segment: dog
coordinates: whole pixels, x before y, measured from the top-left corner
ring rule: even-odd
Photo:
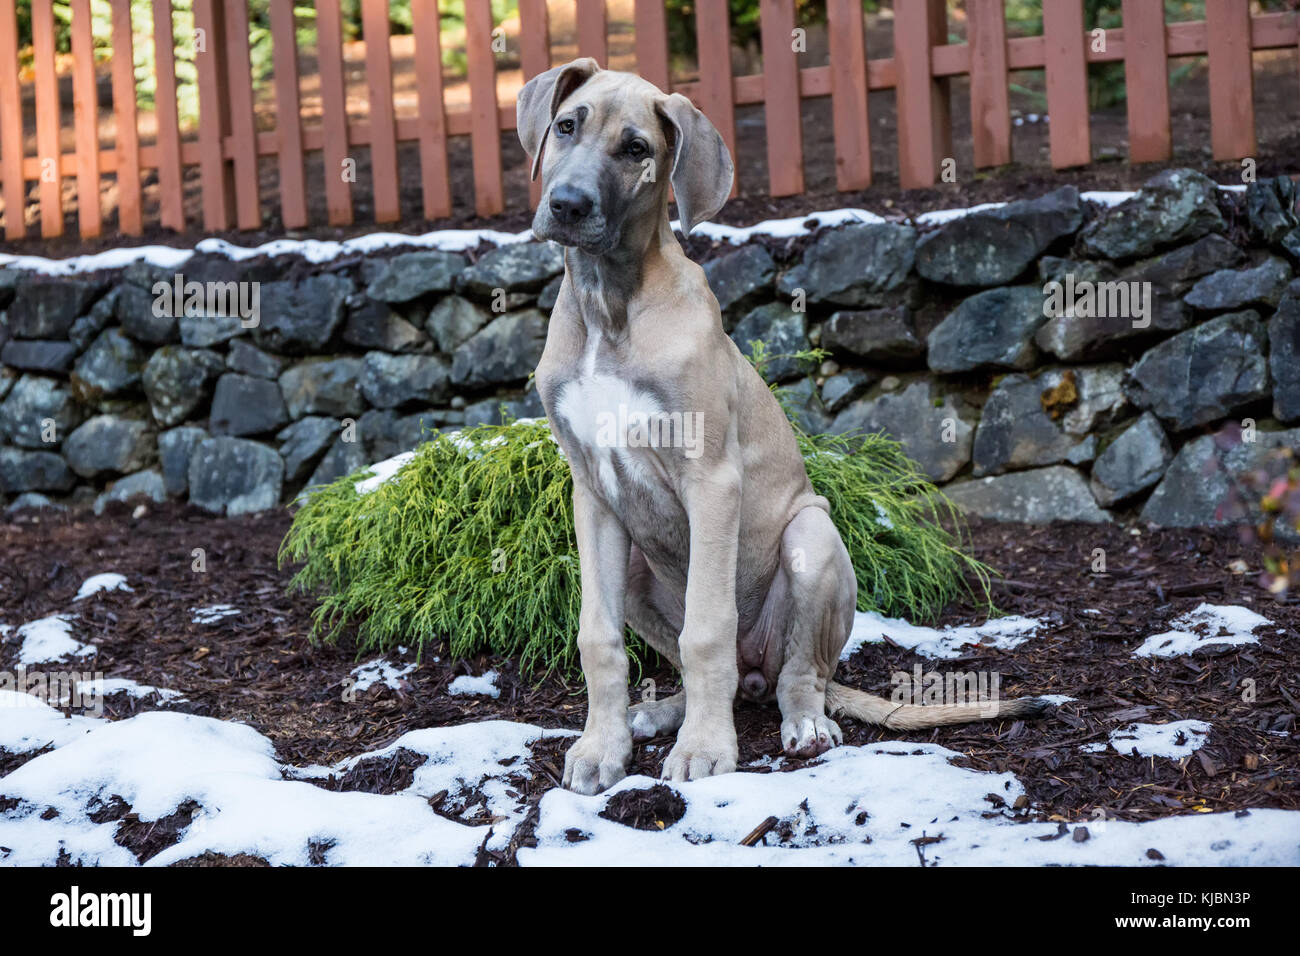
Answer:
[[[738,751],[733,709],[736,695],[780,706],[782,748],[791,756],[814,757],[843,741],[834,714],[902,730],[1041,712],[1045,705],[1032,697],[1001,704],[903,706],[830,681],[853,623],[858,588],[850,557],[830,517],[828,501],[814,492],[791,427],[768,386],[724,331],[719,306],[700,267],[685,256],[667,217],[671,184],[683,235],[721,209],[733,188],[733,161],[719,132],[684,95],[664,93],[636,75],[605,70],[583,57],[532,78],[517,99],[517,133],[544,185],[532,233],[565,247],[565,271],[534,380],[551,428],[572,469],[575,528],[580,561],[581,605],[577,643],[588,693],[586,728],[566,754],[563,786],[586,795],[602,791],[626,776],[634,740],[677,733],[661,772],[678,782],[735,770]],[[682,688],[675,696],[629,705],[625,623],[681,672]]]

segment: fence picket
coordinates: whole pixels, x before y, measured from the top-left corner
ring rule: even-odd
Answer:
[[[1049,117],[1049,146],[1051,165],[1057,169],[1088,164],[1091,160],[1089,95],[1086,56],[1087,35],[1084,31],[1083,0],[1056,0],[1043,6],[1045,52],[1046,91]]]
[[[368,113],[371,137],[370,146],[371,173],[375,222],[391,222],[400,219],[400,207],[395,115],[394,111],[388,0],[362,0],[363,28],[368,96]]]
[[[2,183],[5,214],[5,236],[12,241],[25,236],[25,182],[23,172],[23,127],[18,75],[18,42],[16,8],[16,0],[0,0],[0,178]]]
[[[577,25],[578,55],[593,57],[603,68],[608,62],[608,14],[605,0],[576,0],[575,15]]]
[[[520,57],[524,82],[550,69],[550,56],[549,17],[545,0],[519,0],[520,32]],[[530,179],[529,186],[530,208],[536,208],[541,198],[541,183],[540,178],[534,181]],[[530,173],[533,156],[528,158],[528,169]]]
[[[829,50],[832,87],[832,106],[837,190],[844,191],[865,189],[871,185],[872,173],[866,54],[862,6],[859,0],[828,0]]]
[[[732,156],[736,154],[733,81],[730,57],[730,33],[728,0],[698,0],[695,13],[698,56],[699,63],[698,106],[718,130]],[[737,171],[731,196],[737,195],[740,177]]]
[[[298,58],[294,0],[270,0],[270,18],[273,48],[274,87],[276,107],[276,127],[281,215],[284,227],[291,229],[304,228],[308,222],[300,101]]]
[[[481,216],[495,215],[504,209],[501,163],[501,148],[494,53],[491,46],[493,23],[490,0],[465,0],[465,12],[468,70],[471,104],[471,140],[475,189],[476,213]]]
[[[222,0],[194,0],[193,9],[197,34],[203,46],[196,50],[196,68],[199,92],[199,110],[198,135],[200,150],[199,160],[204,227],[212,232],[230,229],[233,211],[233,172],[224,159],[224,141],[230,125],[225,59],[219,54],[224,48],[224,20],[216,6]]]
[[[160,211],[160,226],[180,232],[185,230],[183,192],[182,152],[179,128],[175,66],[173,58],[174,40],[170,0],[153,0],[152,5],[156,78],[155,102],[156,142]]]
[[[31,19],[34,55],[37,153],[40,165],[39,189],[41,234],[44,239],[63,235],[61,150],[59,141],[61,118],[57,75],[55,69],[55,42],[52,0],[32,0]]]
[[[931,48],[940,40],[946,40],[946,15],[942,0],[915,0],[896,6],[894,28],[895,62],[897,73],[896,95],[898,106],[899,180],[903,188],[922,188],[935,185],[941,160],[951,156],[951,128],[946,81],[934,78],[931,69]]]
[[[636,68],[639,75],[666,92],[671,92],[666,7],[662,0],[635,0],[634,25]]]
[[[760,27],[763,62],[769,189],[772,196],[795,195],[804,191],[800,80],[798,56],[794,48],[795,13],[794,0],[760,0]]]
[[[1255,129],[1250,14],[1248,0],[1207,0],[1205,10],[1208,45],[1208,71],[1212,153],[1215,160],[1231,160],[1254,156],[1257,148]]]
[[[1166,161],[1172,156],[1172,149],[1166,33],[1163,8],[1142,0],[1123,0],[1124,55],[1130,162],[1136,163]]]
[[[351,184],[355,180],[355,161],[349,154],[349,127],[347,117],[342,52],[342,25],[340,0],[316,0],[317,56],[320,74],[322,106],[322,121],[321,128],[327,217],[330,225],[349,225],[354,221]]]
[[[447,153],[447,139],[443,93],[439,14],[436,0],[412,0],[413,33],[416,46],[415,62],[418,98],[419,145],[424,218],[435,219],[449,216],[452,210]]]
[[[98,141],[98,100],[96,88],[90,0],[71,0],[71,47],[73,55],[74,138],[76,159],[77,205],[79,233],[82,238],[97,238],[102,233],[102,219],[99,194],[100,176]]]
[[[249,21],[247,0],[222,0],[225,15],[228,94],[237,221],[239,229],[255,229],[261,226],[257,137],[253,106],[252,73],[249,44]]]
[[[980,168],[994,167],[1011,163],[1012,157],[1005,15],[1002,0],[968,0],[967,8],[969,28],[971,123],[975,167]]]
[[[134,47],[130,0],[112,0],[112,93],[116,149],[116,181],[118,197],[118,228],[125,235],[139,235],[143,230],[141,203],[141,171],[134,63]],[[93,148],[98,149],[97,139]]]

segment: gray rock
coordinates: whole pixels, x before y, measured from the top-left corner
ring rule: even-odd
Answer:
[[[434,405],[450,396],[450,364],[442,357],[422,355],[394,355],[376,351],[367,353],[363,361],[360,382],[362,392],[368,402],[376,408],[391,408],[414,402]]]
[[[315,469],[307,483],[307,487],[323,485],[355,472],[368,464],[363,446],[360,441],[347,442],[341,436],[334,443]]]
[[[1265,244],[1278,243],[1286,233],[1300,225],[1300,218],[1296,213],[1297,191],[1295,182],[1288,176],[1280,176],[1275,178],[1260,180],[1247,185],[1245,193],[1247,216],[1251,234]]]
[[[142,385],[157,424],[164,428],[179,424],[206,403],[209,385],[224,369],[225,363],[217,353],[201,349],[186,349],[176,346],[164,346],[154,352],[146,364],[142,377]]]
[[[46,451],[32,451],[9,447],[0,446],[0,491],[10,494],[32,491],[44,491],[65,492],[72,488],[76,479],[62,458],[57,453]]]
[[[267,379],[227,372],[218,379],[211,408],[209,426],[212,435],[253,436],[275,431],[288,424],[289,418],[278,383]]]
[[[189,471],[189,485],[190,501],[197,506],[215,514],[239,515],[272,509],[279,503],[284,471],[284,461],[272,448],[249,440],[224,436],[211,438],[202,442],[192,456]]]
[[[1211,233],[1191,243],[1174,248],[1152,257],[1134,263],[1120,273],[1118,277],[1129,281],[1150,282],[1155,286],[1165,288],[1175,294],[1181,294],[1196,280],[1218,270],[1235,267],[1245,261],[1245,253],[1230,240],[1216,233]]]
[[[549,281],[539,294],[537,304],[538,308],[548,313],[552,311],[558,298],[559,291],[563,282],[563,276],[562,274]]]
[[[330,342],[344,317],[345,303],[354,290],[352,280],[327,272],[295,282],[283,281],[265,283],[261,288],[260,324],[254,331],[254,340],[259,346],[274,352],[298,353],[320,351]]]
[[[501,424],[511,420],[543,417],[545,413],[538,393],[534,390],[529,392],[521,399],[508,400],[498,397],[484,400],[468,405],[465,411],[464,427],[469,428],[484,424]]]
[[[119,287],[113,287],[106,294],[95,301],[88,313],[80,317],[74,322],[67,335],[68,339],[80,350],[87,348],[95,337],[114,319],[117,298],[120,292]]]
[[[893,365],[910,364],[925,355],[926,346],[917,334],[910,310],[904,304],[891,307],[864,311],[839,311],[832,314],[823,327],[820,346],[837,354],[848,354],[876,364]]]
[[[30,276],[25,270],[0,266],[0,310],[7,308],[14,298],[15,290],[21,282]]]
[[[525,242],[501,246],[486,253],[473,265],[463,271],[456,281],[457,290],[479,299],[491,299],[499,288],[507,293],[538,293],[551,278],[563,271],[564,261],[562,248],[550,242]]]
[[[6,512],[11,514],[24,510],[40,510],[67,511],[66,506],[56,503],[46,496],[36,492],[24,492],[16,497],[12,503],[7,506]]]
[[[1092,470],[1091,489],[1099,504],[1108,507],[1132,497],[1157,483],[1174,457],[1173,450],[1157,418],[1147,411],[1115,439],[1097,459]]]
[[[1269,396],[1269,372],[1265,356],[1266,330],[1257,313],[1250,310],[1221,316],[1164,341],[1144,354],[1130,372],[1130,398],[1140,407],[1154,412],[1175,430],[1183,430],[1224,417],[1237,408]]]
[[[1300,226],[1285,234],[1280,241],[1279,244],[1292,260],[1300,263]]]
[[[987,290],[968,297],[930,333],[927,340],[929,368],[944,373],[967,371],[981,367],[1027,369],[1034,364],[1038,355],[1033,335],[1046,320],[1043,292],[1032,285]]]
[[[1002,378],[985,404],[973,444],[973,473],[978,476],[1022,468],[1090,460],[1093,454],[1087,444],[1088,432],[1115,417],[1126,403],[1122,388],[1123,368],[1117,364],[1097,367],[1048,370],[1034,379],[1027,375],[1009,375]]]
[[[965,420],[952,396],[940,396],[934,384],[927,380],[918,380],[900,392],[887,393],[853,403],[836,416],[830,430],[834,434],[885,432],[900,442],[908,456],[917,462],[932,481],[947,481],[960,471],[971,459],[973,427]]]
[[[1203,311],[1229,311],[1254,305],[1276,307],[1292,275],[1291,266],[1280,258],[1271,257],[1257,267],[1241,270],[1223,269],[1202,278],[1185,297],[1186,304]]]
[[[77,354],[77,348],[69,342],[61,341],[23,340],[15,339],[6,343],[0,351],[0,362],[12,368],[38,372],[65,372],[70,369]]]
[[[70,467],[83,478],[92,479],[108,473],[125,474],[142,469],[154,457],[154,437],[147,422],[106,413],[90,418],[69,435],[63,446],[63,454]]]
[[[139,342],[157,345],[172,343],[178,341],[178,322],[169,296],[158,297],[148,288],[129,283],[124,283],[118,287],[114,305],[114,313],[117,320],[129,336]]]
[[[763,246],[755,243],[743,246],[738,250],[708,261],[703,266],[706,279],[719,303],[725,325],[729,326],[736,320],[772,297],[776,266],[771,256]]]
[[[1068,276],[1073,276],[1076,283],[1083,281],[1095,283],[1113,279],[1116,271],[1109,263],[1070,259],[1053,256],[1042,256],[1038,263],[1038,273],[1041,283],[1057,282],[1064,283]]]
[[[182,344],[188,347],[210,347],[247,334],[253,326],[244,326],[244,320],[238,315],[214,315],[186,315],[179,318],[177,322]]]
[[[792,358],[793,354],[808,348],[806,313],[792,311],[787,303],[776,302],[757,307],[736,325],[731,337],[746,357],[751,357],[755,342],[763,341],[768,356],[777,356],[764,363],[760,373],[770,383],[782,381],[801,375],[805,375],[813,368],[813,363]]]
[[[809,304],[828,304],[856,308],[875,307],[891,304],[890,293],[900,289],[912,268],[915,256],[916,232],[913,227],[890,223],[874,223],[847,226],[822,232],[805,252],[801,262],[780,276],[777,289],[785,296],[792,298],[802,289]]]
[[[364,407],[364,400],[359,389],[362,361],[356,358],[342,358],[331,360],[314,360],[301,363],[286,370],[279,379],[280,388],[290,417],[296,420],[310,414],[326,415],[336,417],[360,415]]]
[[[1103,212],[1083,229],[1079,238],[1079,246],[1087,256],[1124,260],[1146,256],[1166,246],[1190,242],[1209,233],[1224,231],[1225,224],[1218,206],[1218,189],[1214,182],[1201,173],[1188,169],[1164,170],[1151,179],[1131,198]]]
[[[547,317],[538,310],[527,310],[498,317],[456,349],[453,357],[452,380],[455,385],[478,387],[523,381],[536,367],[545,345]]]
[[[175,496],[184,495],[188,489],[189,466],[194,453],[203,442],[209,438],[209,434],[202,428],[187,426],[180,426],[161,433],[158,438],[158,448],[165,490],[169,494]]]
[[[282,443],[279,450],[285,464],[285,481],[292,483],[306,477],[339,434],[340,424],[336,419],[319,416],[308,416],[286,427],[276,436]]]
[[[0,440],[17,446],[50,450],[56,448],[85,417],[82,407],[76,402],[67,386],[57,381],[33,375],[23,375],[14,385],[0,407]],[[54,428],[51,433],[46,427],[46,422],[53,422]],[[49,436],[53,441],[44,441]]]
[[[95,395],[115,396],[134,389],[140,385],[142,372],[147,356],[120,328],[109,328],[99,335],[84,354],[78,359],[74,367],[74,375],[84,389]]]
[[[18,379],[20,374],[17,371],[0,366],[0,400],[4,399]],[[0,427],[0,437],[4,432],[3,427]]]
[[[1223,439],[1223,435],[1202,435],[1187,442],[1179,451],[1145,505],[1141,514],[1142,520],[1167,527],[1195,527],[1258,522],[1263,518],[1258,506],[1259,491],[1252,492],[1243,479],[1262,466],[1278,448],[1300,448],[1300,428],[1288,431],[1270,432],[1258,431],[1254,443],[1236,443]]]
[[[818,434],[826,432],[833,425],[833,418],[827,411],[823,405],[814,380],[806,376],[793,383],[777,389],[777,395],[788,415],[800,429],[809,434]]]
[[[945,487],[944,494],[962,510],[991,520],[1038,524],[1060,521],[1075,521],[1104,524],[1112,518],[1098,506],[1082,476],[1073,468],[1057,465],[1050,467],[970,480]]]
[[[467,265],[467,260],[459,254],[435,250],[404,253],[396,256],[383,265],[366,289],[366,295],[376,301],[388,303],[403,303],[431,293],[445,293],[452,289],[455,278]]]
[[[1300,279],[1291,284],[1269,324],[1269,360],[1273,379],[1274,415],[1282,421],[1289,422],[1300,419]]]
[[[57,339],[66,337],[75,320],[87,310],[102,288],[98,283],[71,278],[60,277],[56,278],[28,278],[17,280],[12,288],[14,300],[7,311],[9,329],[16,339]]]
[[[143,498],[156,503],[166,502],[167,494],[163,477],[155,468],[133,474],[122,478],[112,484],[109,489],[97,497],[93,505],[94,514],[102,514],[110,502],[126,502]]]
[[[921,276],[934,282],[963,287],[985,287],[1010,283],[1027,270],[1037,257],[1056,240],[1073,234],[1083,222],[1078,190],[1073,186],[1066,186],[1037,199],[1016,201],[998,209],[969,214],[947,222],[937,230],[921,238],[916,247],[916,269]]]
[[[459,296],[447,296],[439,301],[430,313],[425,325],[426,332],[436,342],[438,350],[447,354],[451,354],[490,321],[492,316],[488,311]]]
[[[1060,303],[1066,311],[1058,315],[1053,297],[1056,291],[1049,285],[1045,306],[1052,315],[1035,333],[1034,342],[1044,351],[1069,362],[1102,357],[1121,351],[1132,339],[1149,337],[1160,332],[1177,332],[1187,327],[1189,320],[1188,311],[1180,300],[1161,290],[1149,286],[1149,296],[1143,286],[1120,280],[1105,280],[1080,290],[1067,283],[1060,288]]]
[[[428,349],[428,338],[417,328],[392,310],[387,304],[362,297],[353,297],[361,301],[350,306],[343,334],[343,342],[364,349],[378,349],[391,352],[412,352]]]
[[[875,380],[875,376],[866,371],[858,369],[848,369],[842,372],[827,378],[821,389],[821,400],[827,412],[836,413],[843,409],[846,405],[860,397]]]
[[[226,365],[232,371],[263,378],[277,379],[282,370],[283,364],[280,359],[269,354],[242,340],[232,340],[226,359]]]

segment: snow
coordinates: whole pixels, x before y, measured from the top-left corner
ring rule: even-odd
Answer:
[[[856,612],[851,633],[840,656],[840,660],[847,660],[865,643],[883,643],[886,638],[927,658],[938,659],[961,657],[969,644],[1010,650],[1031,639],[1044,624],[1039,620],[1021,616],[1010,616],[992,619],[981,625],[946,626],[941,629],[915,625],[898,618],[887,618],[875,612]]]
[[[1132,654],[1136,657],[1170,657],[1189,654],[1203,647],[1229,645],[1256,644],[1260,641],[1253,633],[1256,628],[1273,626],[1273,622],[1246,608],[1238,606],[1222,606],[1203,603],[1192,611],[1171,622],[1171,630],[1150,636]]]
[[[400,668],[383,658],[379,658],[355,667],[350,673],[357,680],[351,689],[358,693],[363,693],[376,683],[382,683],[390,689],[400,689],[402,678],[416,669],[417,665],[413,664]]]
[[[126,577],[120,574],[108,572],[95,575],[84,581],[73,600],[80,601],[97,593],[105,591],[121,591],[132,592],[133,590],[126,582]]]
[[[240,611],[233,606],[225,604],[217,604],[208,606],[191,608],[192,618],[192,623],[201,624],[213,624],[227,617],[238,615]]]
[[[93,655],[97,652],[94,646],[81,643],[72,637],[71,623],[74,618],[64,615],[54,615],[24,624],[18,628],[16,635],[22,642],[17,663],[28,665],[61,661],[71,658],[81,658]]]
[[[451,681],[447,689],[449,694],[456,695],[478,695],[496,698],[500,697],[500,690],[496,683],[498,675],[495,670],[489,670],[480,676],[460,675]]]
[[[14,754],[30,752],[48,746],[61,747],[104,722],[96,718],[76,715],[65,718],[62,713],[31,694],[10,690],[0,690],[0,749]]]
[[[118,693],[124,693],[134,698],[142,699],[156,693],[163,702],[181,702],[187,699],[181,692],[139,683],[133,680],[125,678],[101,678],[92,682],[95,693],[101,696],[106,696]]]
[[[357,494],[362,495],[369,494],[392,479],[400,469],[413,460],[415,456],[414,451],[407,451],[369,466],[367,470],[371,472],[371,476],[355,483],[355,490]]]
[[[1205,721],[1188,719],[1164,724],[1133,723],[1110,733],[1110,745],[1119,753],[1128,755],[1136,751],[1139,756],[1154,756],[1176,758],[1189,756],[1204,745],[1211,728]]]

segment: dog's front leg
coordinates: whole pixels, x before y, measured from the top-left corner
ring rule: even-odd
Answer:
[[[630,545],[627,533],[613,512],[575,474],[573,500],[582,589],[579,630],[577,641],[588,694],[588,713],[584,732],[566,753],[563,786],[582,794],[595,794],[625,777],[632,750],[632,739],[628,721],[628,663],[624,640],[624,601]]]
[[[736,570],[740,515],[741,479],[738,469],[727,462],[713,466],[690,482],[683,496],[689,523],[690,549],[683,630],[679,641],[686,712],[675,744],[664,763],[663,776],[675,782],[735,771],[738,752],[733,710],[738,681],[736,646],[737,635]]]

